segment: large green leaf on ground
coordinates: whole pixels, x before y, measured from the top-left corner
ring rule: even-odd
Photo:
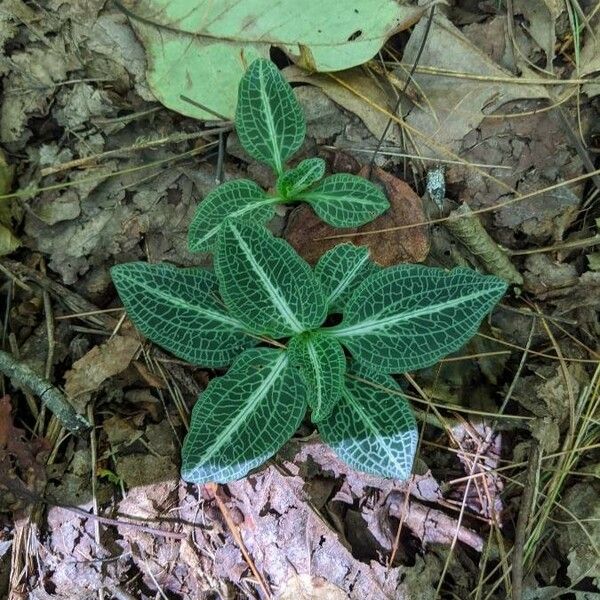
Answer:
[[[201,393],[193,409],[189,432],[186,437],[182,453],[182,476],[185,481],[199,484],[210,482],[224,483],[243,477],[252,469],[260,465],[277,452],[293,434],[298,427],[306,411],[306,387],[298,371],[288,365],[287,353],[275,349],[260,348],[245,351],[225,375],[212,380],[206,390]]]
[[[216,242],[216,236],[223,222],[227,218],[256,223],[264,223],[273,217],[273,198],[267,197],[263,189],[251,180],[240,179],[227,182],[215,188],[200,202],[190,226],[188,234],[188,244],[191,252],[207,252],[212,250]]]
[[[353,468],[371,474],[399,479],[405,479],[410,476],[418,439],[418,433],[415,420],[407,400],[402,394],[399,386],[390,376],[369,372],[363,368],[354,369],[355,364],[346,379],[341,398],[331,416],[319,423],[319,430],[323,439],[338,455],[341,459]]]
[[[362,0],[351,7],[346,3],[324,2],[320,0],[279,0],[157,0],[121,0],[120,6],[129,16],[136,32],[144,44],[148,60],[147,78],[154,95],[169,108],[200,119],[214,119],[214,114],[183,101],[179,95],[185,95],[211,110],[230,118],[234,116],[238,83],[245,69],[258,55],[267,58],[272,47],[279,47],[302,66],[312,71],[332,71],[345,69],[364,63],[375,55],[388,37],[413,24],[424,9],[416,6],[405,6],[395,0]]]
[[[320,158],[311,158],[302,161],[294,168],[282,174],[277,183],[278,192],[283,199],[293,199],[301,192],[307,189],[318,181],[324,176],[326,164],[324,160]]]
[[[346,368],[346,358],[342,347],[338,341],[330,337],[325,336],[318,332],[313,332],[292,338],[288,347],[291,363],[299,368],[307,384],[308,392],[308,403],[312,411],[312,422],[318,422],[330,415],[341,395],[344,375]]]
[[[111,270],[112,279],[129,316],[137,328],[149,339],[186,361],[207,367],[227,366],[245,349],[255,344],[257,340],[247,334],[242,322],[228,314],[219,296],[217,280],[213,273],[199,268],[180,269],[166,264],[151,264],[139,262],[116,265]]]
[[[275,237],[265,228],[227,220],[219,233],[218,251],[215,260],[215,268],[219,281],[221,293],[230,312],[246,325],[252,333],[269,335],[276,338],[289,336],[319,327],[326,317],[326,306],[324,294],[310,267],[285,240]]]
[[[357,246],[350,244],[339,244],[321,256],[314,270],[327,297],[329,312],[342,312],[346,302],[356,288],[370,275],[379,269],[378,265],[370,260],[369,247]]]
[[[339,173],[326,178],[317,186],[308,192],[301,194],[297,199],[307,201],[319,217],[329,224],[335,227],[358,227],[373,220],[389,208],[389,203],[383,192],[371,182],[365,178],[349,174]]]
[[[400,265],[382,270],[371,276],[357,288],[345,306],[343,323],[327,331],[339,339],[351,352],[355,358],[375,369],[391,373],[399,373],[429,366],[451,352],[457,350],[475,334],[482,320],[506,292],[507,283],[495,276],[484,276],[470,269],[458,268],[451,271],[417,265]]]
[[[257,59],[250,66],[240,81],[237,107],[235,117],[236,130],[242,145],[251,156],[270,165],[279,174],[283,173],[283,164],[302,146],[306,132],[306,123],[302,109],[292,89],[275,65],[267,59]]]

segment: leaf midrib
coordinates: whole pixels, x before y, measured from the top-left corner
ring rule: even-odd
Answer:
[[[338,298],[353,280],[356,275],[360,269],[369,259],[369,253],[367,252],[360,261],[356,263],[353,267],[339,283],[329,296],[327,301],[329,305]]]
[[[427,314],[435,312],[440,312],[446,309],[455,307],[485,295],[489,294],[491,290],[487,289],[477,291],[460,298],[423,307],[404,314],[395,314],[385,318],[378,320],[374,318],[344,327],[343,324],[323,331],[334,337],[347,337],[364,335],[376,332],[389,326]]]
[[[249,212],[263,206],[280,202],[282,200],[277,196],[273,196],[255,202],[249,203],[243,207],[227,215],[227,218],[233,218],[240,217]],[[222,220],[219,224],[210,229],[207,233],[198,240],[194,245],[198,247],[205,243],[217,234],[222,225]]]
[[[206,316],[216,321],[219,321],[226,325],[230,325],[237,329],[244,330],[244,325],[238,320],[223,313],[216,311],[212,311],[208,309],[186,302],[181,299],[162,291],[144,284],[138,283],[134,284],[144,290],[150,292],[150,295],[168,301],[170,305],[175,305],[176,307],[195,312],[202,316]]]
[[[233,420],[227,425],[223,431],[207,449],[197,461],[200,464],[204,464],[214,456],[231,436],[232,432],[238,429],[240,426],[256,408],[260,402],[268,392],[281,373],[287,366],[287,357],[285,353],[282,354],[273,365],[272,370],[255,391],[249,396],[246,406],[237,412]]]
[[[364,197],[352,196],[350,194],[341,192],[337,195],[330,193],[324,193],[317,191],[312,191],[311,193],[301,195],[301,199],[305,200],[320,201],[336,203],[340,203],[356,201],[358,199],[363,206],[370,206],[377,207],[382,203],[377,201],[372,201]],[[355,208],[355,203],[352,208]]]
[[[259,61],[260,76],[259,78],[260,86],[261,104],[269,133],[269,140],[272,146],[274,163],[275,169],[278,173],[282,173],[282,165],[281,148],[279,147],[277,134],[268,94],[266,90],[265,76],[263,66],[263,62]]]
[[[238,230],[230,222],[229,226],[248,261],[252,269],[257,275],[267,292],[275,308],[283,318],[289,327],[296,333],[302,332],[304,328],[298,320],[290,307],[277,289],[273,285],[270,279],[254,257],[251,250],[241,236]]]
[[[320,411],[322,410],[323,401],[323,397],[321,373],[321,363],[318,357],[312,341],[307,342],[307,351],[309,356],[309,360],[312,362],[315,374],[315,388],[316,406],[314,412],[320,415]]]

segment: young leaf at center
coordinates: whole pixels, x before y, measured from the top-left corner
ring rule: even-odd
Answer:
[[[191,252],[210,252],[216,242],[216,236],[223,221],[227,218],[256,223],[265,223],[272,218],[274,211],[273,207],[274,199],[267,196],[263,190],[251,180],[240,179],[226,182],[212,190],[199,204],[189,229],[188,236],[188,244]]]
[[[324,176],[326,164],[324,160],[320,158],[313,158],[304,160],[294,168],[282,174],[277,183],[278,192],[283,199],[292,199],[318,181]]]
[[[304,383],[297,370],[289,366],[287,354],[279,350],[261,348],[245,351],[225,375],[214,379],[200,396],[193,410],[189,432],[186,437],[182,453],[183,460],[182,476],[185,481],[199,484],[210,482],[224,483],[243,477],[252,469],[262,464],[284,445],[297,429],[306,411],[306,391]]]
[[[383,192],[370,181],[362,177],[344,173],[338,173],[325,178],[317,187],[300,195],[297,199],[307,201],[319,217],[329,224],[335,227],[358,227],[374,219],[388,209],[389,203]]]
[[[299,368],[307,383],[308,395],[308,403],[312,411],[312,422],[318,422],[330,415],[341,395],[344,375],[346,368],[346,360],[343,349],[337,340],[323,335],[318,332],[313,332],[292,338],[288,346],[291,363]]]
[[[215,260],[215,268],[219,281],[221,293],[230,312],[246,325],[249,331],[278,338],[286,337],[319,327],[326,317],[326,306],[324,294],[310,267],[285,240],[275,237],[266,229],[228,220],[223,224],[219,236],[218,249]]]
[[[247,70],[240,81],[235,119],[236,130],[242,145],[251,156],[270,165],[278,174],[282,174],[284,162],[299,149],[305,137],[306,127],[303,111],[292,89],[274,64],[267,59],[255,59]]]

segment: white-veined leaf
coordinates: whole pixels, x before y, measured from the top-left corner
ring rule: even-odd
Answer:
[[[322,290],[310,267],[286,241],[274,237],[265,227],[257,227],[242,223],[226,221],[219,234],[218,250],[215,261],[215,269],[219,280],[221,293],[230,312],[246,325],[249,330],[257,334],[266,334],[277,338],[293,335],[318,327],[326,318],[326,304]]]
[[[188,236],[188,244],[191,252],[207,252],[212,250],[215,244],[218,231],[225,218],[230,218],[253,223],[264,223],[272,218],[274,199],[266,195],[263,189],[251,180],[240,179],[227,182],[212,190],[199,204],[189,229]]]
[[[244,352],[225,375],[212,380],[205,391],[201,393],[193,409],[189,432],[186,437],[182,453],[182,476],[185,481],[199,484],[210,482],[225,483],[243,477],[252,469],[262,464],[280,449],[298,428],[306,411],[305,385],[297,369],[289,366],[287,354],[279,350],[260,348]]]
[[[283,199],[292,199],[300,193],[307,189],[322,178],[324,176],[326,164],[324,160],[320,158],[310,158],[302,161],[294,168],[284,173],[279,177],[277,185],[278,192]]]
[[[504,294],[507,288],[506,282],[494,276],[484,276],[470,269],[458,268],[451,271],[417,265],[400,265],[382,270],[368,277],[354,292],[345,306],[343,323],[327,331],[339,339],[351,352],[356,359],[375,369],[391,373],[398,373],[430,366],[446,355],[458,349],[476,333],[480,323]]]
[[[284,162],[299,149],[305,137],[306,127],[303,111],[290,86],[273,63],[265,59],[255,59],[240,81],[235,119],[236,130],[242,145],[251,156],[270,165],[278,174],[282,174]]]
[[[165,264],[151,264],[139,262],[116,265],[111,270],[113,281],[130,318],[138,329],[151,340],[186,361],[208,367],[228,366],[243,350],[256,344],[257,340],[248,335],[242,323],[234,317],[228,314],[219,296],[216,276],[211,272],[198,268],[181,269]]]
[[[331,416],[319,423],[319,430],[323,439],[345,463],[360,471],[376,475],[398,479],[405,479],[410,476],[418,439],[418,432],[414,417],[408,402],[401,392],[400,387],[390,376],[370,372],[363,368],[355,369],[356,365],[352,365],[350,374],[346,376],[341,398]]]
[[[373,220],[389,208],[389,203],[383,192],[375,185],[363,177],[344,173],[338,173],[325,178],[314,189],[300,195],[297,199],[307,201],[319,217],[329,224],[335,227],[358,227]]]
[[[339,244],[324,254],[319,260],[314,270],[316,276],[319,280],[327,298],[329,312],[342,312],[345,304],[357,286],[361,284],[364,279],[379,269],[378,265],[370,260],[368,247],[349,244]]]
[[[346,360],[343,349],[337,340],[323,335],[317,331],[295,337],[289,342],[288,349],[291,363],[299,368],[307,384],[308,396],[308,403],[312,411],[311,417],[314,422],[318,422],[330,415],[341,395],[344,375],[346,368]]]

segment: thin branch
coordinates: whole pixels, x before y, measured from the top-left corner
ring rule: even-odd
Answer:
[[[24,386],[30,389],[39,397],[41,401],[57,418],[68,430],[74,433],[80,433],[90,428],[89,423],[83,416],[79,415],[61,392],[49,382],[38,375],[27,365],[16,360],[11,353],[0,350],[0,372]]]
[[[512,578],[512,600],[522,600],[523,582],[524,549],[527,529],[530,518],[534,496],[536,475],[538,471],[540,462],[540,453],[539,444],[537,440],[533,438],[531,444],[530,456],[524,489],[520,502],[520,508],[517,521],[513,551]]]

